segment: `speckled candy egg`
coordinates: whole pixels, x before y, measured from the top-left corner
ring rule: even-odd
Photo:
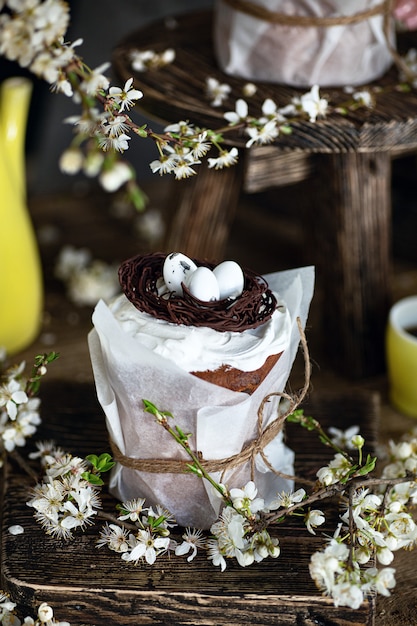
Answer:
[[[166,285],[169,291],[174,293],[179,296],[183,295],[181,283],[186,284],[188,277],[198,268],[192,260],[182,253],[173,252],[166,256],[163,268],[163,277]]]
[[[232,298],[236,298],[242,294],[244,286],[244,274],[239,264],[234,261],[224,261],[214,268],[213,272],[217,280],[219,288],[219,295],[220,299]]]
[[[187,278],[187,282],[186,284],[191,294],[196,298],[202,301],[206,302],[219,300],[219,289],[217,280],[214,274],[208,267],[200,266],[192,273]]]

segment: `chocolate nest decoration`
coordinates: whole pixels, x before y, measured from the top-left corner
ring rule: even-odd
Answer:
[[[154,317],[171,323],[207,327],[220,331],[232,331],[241,332],[248,329],[257,327],[269,319],[277,307],[277,302],[266,281],[260,275],[244,269],[245,284],[242,295],[235,299],[231,298],[210,302],[203,302],[196,298],[183,286],[184,295],[180,297],[172,294],[158,295],[157,281],[162,278],[164,261],[167,255],[163,253],[153,253],[148,255],[137,256],[122,263],[119,269],[119,280],[124,293],[128,299],[137,309]],[[216,265],[206,262],[193,259],[197,266],[203,266],[213,269]]]

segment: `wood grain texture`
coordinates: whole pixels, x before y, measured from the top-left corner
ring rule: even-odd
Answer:
[[[374,599],[370,597],[358,611],[334,607],[331,601],[319,595],[307,572],[310,554],[323,546],[323,537],[309,536],[292,520],[277,529],[282,549],[281,556],[247,568],[231,563],[222,574],[201,555],[190,564],[184,559],[164,557],[152,567],[127,565],[115,554],[105,549],[94,548],[98,523],[69,543],[58,542],[46,536],[33,520],[31,509],[25,505],[31,483],[15,467],[9,468],[3,511],[2,562],[2,584],[24,608],[30,611],[38,603],[46,600],[54,606],[56,614],[64,616],[74,625],[83,624],[100,626],[105,624],[200,625],[286,625],[309,626],[313,624],[371,626],[375,613]],[[55,383],[43,387],[47,402],[41,438],[54,438],[57,443],[76,455],[104,451],[107,447],[107,437],[102,416],[98,410],[92,385],[63,384]],[[313,395],[305,408],[325,423],[337,423],[342,427],[352,424],[353,416],[360,425],[370,446],[374,447],[379,409],[378,396],[365,392],[360,398],[361,411],[357,411],[357,398],[330,394]],[[296,451],[296,472],[312,476],[316,470],[318,455],[324,462],[321,446],[311,434],[293,425],[288,425],[288,444]],[[11,523],[23,525],[25,534],[13,537],[6,530]],[[105,511],[111,511],[116,502],[107,494],[103,493]],[[331,520],[326,527],[329,533],[334,529],[336,517],[331,506]]]

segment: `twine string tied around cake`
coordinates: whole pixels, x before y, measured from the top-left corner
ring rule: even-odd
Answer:
[[[307,343],[300,319],[297,317],[297,322],[303,350],[305,367],[304,385],[299,394],[291,395],[285,392],[272,392],[263,399],[259,407],[257,417],[257,437],[249,442],[240,452],[224,459],[207,460],[203,459],[201,453],[197,452],[202,466],[208,473],[221,472],[221,481],[226,472],[248,462],[251,468],[251,479],[254,479],[256,458],[258,453],[270,471],[284,478],[295,479],[295,477],[276,470],[270,463],[264,450],[266,446],[274,440],[281,432],[288,416],[295,411],[305,397],[309,388],[311,371]],[[145,458],[135,458],[124,455],[113,440],[109,440],[114,460],[122,466],[139,471],[153,473],[168,473],[181,474],[187,471],[187,460],[175,459]],[[274,397],[280,397],[288,401],[288,408],[264,427],[263,423],[265,405]]]
[[[394,0],[383,0],[377,4],[362,11],[347,15],[317,16],[312,15],[290,14],[283,13],[271,10],[250,0],[221,0],[233,9],[254,18],[278,25],[282,26],[297,27],[322,27],[327,28],[337,26],[347,26],[356,24],[370,19],[378,15],[383,15],[383,28],[386,45],[398,69],[402,71],[409,80],[416,77],[400,56],[390,40],[390,26],[392,18],[394,6]]]

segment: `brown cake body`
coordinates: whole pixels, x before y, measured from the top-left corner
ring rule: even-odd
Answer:
[[[256,370],[247,372],[231,367],[227,365],[223,365],[215,370],[200,371],[191,373],[199,378],[211,383],[224,387],[233,391],[252,394],[262,382],[277,362],[281,354],[269,356],[261,367]]]

